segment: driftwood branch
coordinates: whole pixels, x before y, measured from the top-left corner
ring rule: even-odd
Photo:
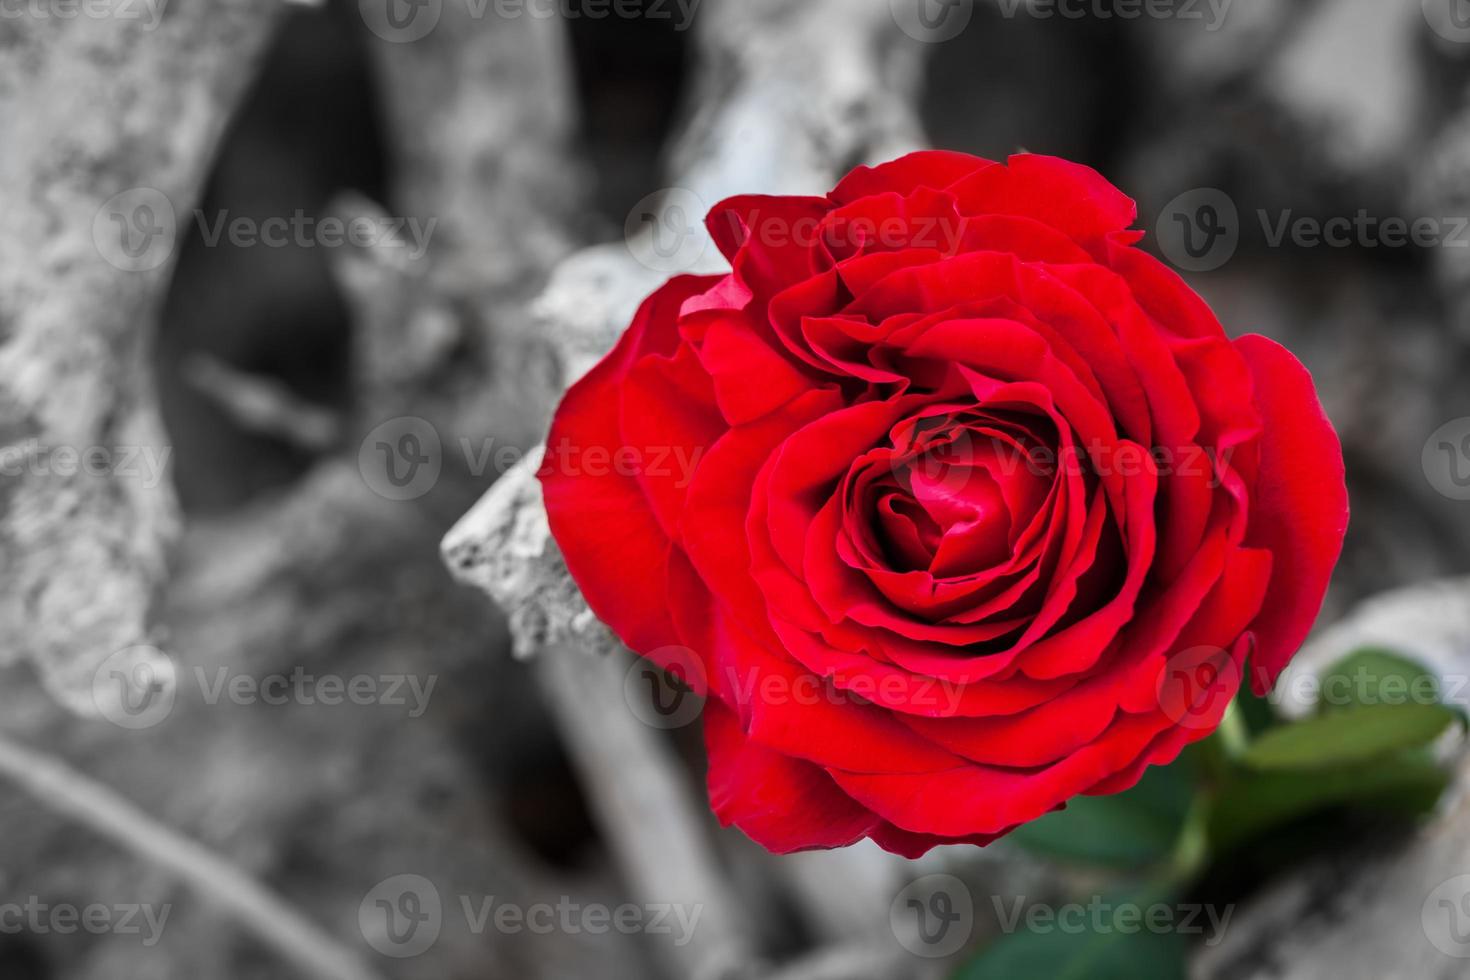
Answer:
[[[297,967],[302,977],[311,980],[381,980],[380,976],[357,954],[311,923],[280,896],[200,844],[169,829],[114,792],[51,757],[0,735],[0,774],[42,802],[53,813],[78,822],[102,836],[115,841],[149,864],[166,869],[255,934],[257,938]]]
[[[93,714],[89,685],[97,665],[115,651],[144,641],[179,520],[165,469],[168,455],[146,359],[153,323],[169,280],[180,230],[186,228],[222,132],[284,10],[281,4],[223,0],[132,10],[132,16],[7,18],[0,70],[0,110],[7,152],[0,156],[0,210],[6,217],[0,248],[0,449],[6,464],[0,482],[0,614],[12,638],[0,657],[29,656],[57,698],[79,712]]]

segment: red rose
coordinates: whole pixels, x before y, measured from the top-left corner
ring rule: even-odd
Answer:
[[[1266,690],[1303,640],[1318,611],[1348,523],[1341,449],[1304,368],[1282,347],[1257,335],[1230,341],[1206,305],[1173,273],[1136,246],[1135,204],[1092,170],[1048,156],[1018,155],[1003,165],[952,152],[926,152],[851,173],[828,197],[735,197],[714,208],[707,225],[734,270],[726,276],[674,278],[648,299],[615,349],[565,396],[552,427],[541,477],[552,531],[591,608],[636,652],[684,673],[709,699],[703,713],[713,810],[773,852],[845,845],[867,838],[906,856],[945,842],[986,842],[1081,795],[1118,792],[1216,727],[1250,656],[1257,691]]]

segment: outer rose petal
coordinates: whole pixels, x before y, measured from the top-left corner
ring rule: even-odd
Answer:
[[[1020,215],[1037,219],[1067,234],[1079,242],[1087,242],[1127,228],[1136,218],[1136,204],[1093,169],[1059,158],[1036,154],[1018,154],[1010,157],[1005,166],[982,170],[956,183],[950,188],[959,200],[962,213]]]
[[[711,806],[722,825],[736,825],[752,839],[774,853],[782,854],[804,849],[841,847],[861,840],[883,823],[880,818],[843,793],[820,767],[755,745],[746,738],[734,713],[717,701],[708,701],[704,713],[704,731],[709,760],[708,785]]]
[[[1250,334],[1234,342],[1250,368],[1254,383],[1256,406],[1267,423],[1260,444],[1260,469],[1251,506],[1247,545],[1269,549],[1274,559],[1272,586],[1251,629],[1258,639],[1253,661],[1253,686],[1258,695],[1267,692],[1310,630],[1320,610],[1333,569],[1339,557],[1350,514],[1340,442],[1317,397],[1310,374],[1289,351],[1267,338]]]
[[[547,455],[539,472],[551,530],[592,611],[635,651],[646,652],[678,640],[662,595],[671,544],[637,478],[620,472],[615,465],[577,465],[591,449],[606,450],[610,462],[625,443],[618,424],[619,392],[639,352],[648,347],[668,349],[680,303],[712,284],[710,278],[682,277],[670,281],[646,301],[612,353],[569,389],[557,411],[547,442]],[[571,458],[563,461],[560,446],[566,448]]]
[[[942,189],[970,174],[998,166],[992,161],[955,151],[931,150],[913,152],[890,162],[873,167],[860,166],[849,173],[828,196],[838,204],[846,204],[866,196],[888,192],[907,194],[919,187]]]

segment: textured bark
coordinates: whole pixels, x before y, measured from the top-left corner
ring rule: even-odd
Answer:
[[[461,895],[525,906],[570,895],[617,904],[615,883],[595,864],[572,881],[547,872],[508,825],[505,774],[538,741],[548,741],[527,680],[493,657],[504,627],[482,599],[452,587],[434,547],[449,523],[494,475],[472,472],[458,443],[524,444],[547,397],[524,307],[571,240],[567,228],[581,201],[567,164],[572,110],[560,21],[528,18],[444,24],[432,39],[377,52],[381,89],[392,94],[388,140],[406,151],[398,172],[395,213],[441,221],[428,256],[415,264],[393,248],[341,248],[333,258],[355,316],[354,406],[336,450],[286,491],[188,529],[159,602],[158,621],[179,678],[173,710],[153,728],[123,732],[104,721],[66,725],[16,677],[0,693],[9,730],[78,760],[159,819],[214,848],[300,906],[347,945],[372,957],[358,926],[358,904],[377,882],[406,871],[433,881],[446,902],[445,934],[412,964],[429,976],[646,977],[648,954],[634,937],[570,935],[551,945],[530,934],[485,937],[454,923]],[[213,145],[280,5],[179,3],[153,36],[120,33],[117,24],[76,21],[74,41],[57,23],[22,39],[19,57],[2,60],[6,150],[0,166],[28,166],[0,190],[17,224],[0,238],[5,418],[32,419],[30,431],[64,444],[158,441],[143,353],[148,320],[166,282],[166,269],[127,273],[104,263],[92,242],[92,218],[103,200],[134,182],[164,189],[184,225]],[[81,487],[10,481],[3,512],[4,601],[27,613],[10,635],[30,636],[61,691],[91,702],[91,663],[144,636],[149,594],[163,585],[162,545],[174,523],[166,488],[148,496],[132,486]],[[77,845],[73,829],[10,793],[4,863],[16,887],[63,895],[84,879],[92,897],[173,905],[168,945],[58,943],[49,951],[58,975],[93,980],[283,977],[286,968],[161,870],[106,847]],[[383,707],[241,706],[200,700],[215,677],[297,672],[346,677],[404,674],[438,683],[430,711],[416,719]],[[432,491],[413,501],[384,499],[358,449],[369,429],[405,414],[427,419],[443,436],[442,473]],[[248,416],[252,404],[285,425],[292,407],[237,376],[224,396]],[[537,211],[537,249],[518,251],[503,232]],[[339,201],[342,216],[381,216],[385,208],[351,196]],[[495,739],[502,723],[522,734],[515,744]]]
[[[93,712],[92,677],[99,663],[117,650],[147,641],[153,628],[149,613],[165,576],[167,551],[179,528],[168,476],[152,468],[168,456],[145,359],[154,321],[168,283],[176,230],[187,224],[223,129],[284,9],[247,0],[193,1],[159,9],[160,23],[146,17],[8,18],[0,44],[0,109],[6,148],[0,159],[0,321],[0,444],[6,464],[0,482],[0,620],[11,638],[0,657],[29,656],[57,697],[78,712]],[[133,225],[135,258],[118,250],[122,226],[136,217],[158,233],[145,239]],[[96,476],[76,468],[75,454],[109,453],[115,465],[96,464]],[[152,224],[136,207],[152,206]]]

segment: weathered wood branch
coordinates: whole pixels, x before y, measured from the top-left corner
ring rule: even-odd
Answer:
[[[224,128],[285,8],[280,4],[224,0],[171,6],[117,5],[109,16],[7,18],[0,70],[0,109],[6,149],[0,158],[0,349],[0,616],[11,639],[0,657],[29,656],[59,700],[80,713],[92,713],[91,682],[97,665],[114,651],[145,641],[179,521],[166,470],[168,441],[161,427],[146,359],[154,318],[168,283],[179,232],[187,224]]]

